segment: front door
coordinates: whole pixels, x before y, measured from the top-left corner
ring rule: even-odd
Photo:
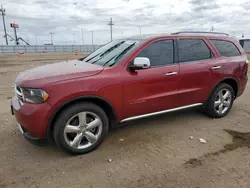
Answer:
[[[151,65],[150,69],[145,69],[133,71],[128,70],[125,76],[127,81],[124,85],[124,100],[125,118],[140,115],[164,110],[174,108],[178,106],[177,92],[177,88],[179,83],[179,65],[175,63],[174,48],[174,40],[166,39],[167,40],[153,41],[141,50],[136,57],[145,57],[149,58]]]

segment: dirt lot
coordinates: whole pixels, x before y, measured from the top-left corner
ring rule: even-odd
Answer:
[[[82,187],[102,188],[109,187],[141,187],[150,188],[162,187],[219,188],[250,187],[250,92],[249,85],[242,97],[236,100],[234,105],[227,117],[220,119],[211,119],[196,110],[178,112],[131,122],[117,129],[113,129],[100,147],[92,153],[80,156],[69,156],[52,145],[41,147],[35,146],[23,138],[17,129],[15,119],[10,114],[9,106],[13,91],[12,85],[15,78],[19,72],[29,68],[66,59],[72,59],[76,57],[72,54],[26,54],[22,55],[0,55],[0,188],[11,187],[45,187],[61,187]],[[207,140],[206,144],[199,143],[199,137]],[[193,140],[188,137],[194,136]]]

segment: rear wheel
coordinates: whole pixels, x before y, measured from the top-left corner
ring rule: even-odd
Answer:
[[[87,153],[93,150],[99,146],[103,140],[105,136],[108,131],[108,120],[107,116],[103,110],[98,106],[94,104],[86,102],[74,105],[66,109],[60,114],[55,123],[54,136],[55,141],[58,146],[65,151],[72,154],[82,154]]]
[[[221,83],[223,84],[218,85],[216,89],[213,92],[206,105],[205,109],[205,113],[214,118],[220,118],[225,116],[230,110],[233,104],[233,103],[235,96],[233,88],[229,85],[225,83]]]

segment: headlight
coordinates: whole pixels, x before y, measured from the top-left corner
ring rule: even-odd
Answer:
[[[41,103],[45,102],[48,98],[49,96],[47,92],[41,89],[33,89],[25,88],[21,88],[24,102],[33,103]]]

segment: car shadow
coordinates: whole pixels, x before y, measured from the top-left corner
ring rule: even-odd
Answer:
[[[175,126],[185,126],[181,123],[178,123],[179,120],[184,121],[195,118],[201,118],[208,119],[208,117],[202,114],[199,109],[195,108],[196,109],[189,109],[168,113],[149,117],[128,122],[119,124],[115,127],[110,129],[103,143],[96,150],[85,155],[93,155],[94,152],[98,155],[99,152],[103,154],[104,153],[108,154],[111,150],[115,150],[121,146],[119,139],[126,138],[126,142],[122,143],[124,147],[128,147],[133,144],[140,143],[144,143],[144,144],[152,142],[152,138],[159,137],[159,132],[163,127],[165,128],[175,122]],[[59,149],[53,141],[49,141],[48,143],[38,145],[31,142],[28,143],[34,145],[34,147],[30,146],[26,149],[30,154],[30,150],[34,150],[32,152],[33,157],[40,156],[44,156],[43,160],[49,159],[51,160],[59,158],[57,157],[63,158],[67,158],[73,155],[71,155],[66,153]],[[156,127],[159,130],[155,131]],[[26,148],[25,146],[22,147]],[[23,138],[26,141],[27,140]]]

